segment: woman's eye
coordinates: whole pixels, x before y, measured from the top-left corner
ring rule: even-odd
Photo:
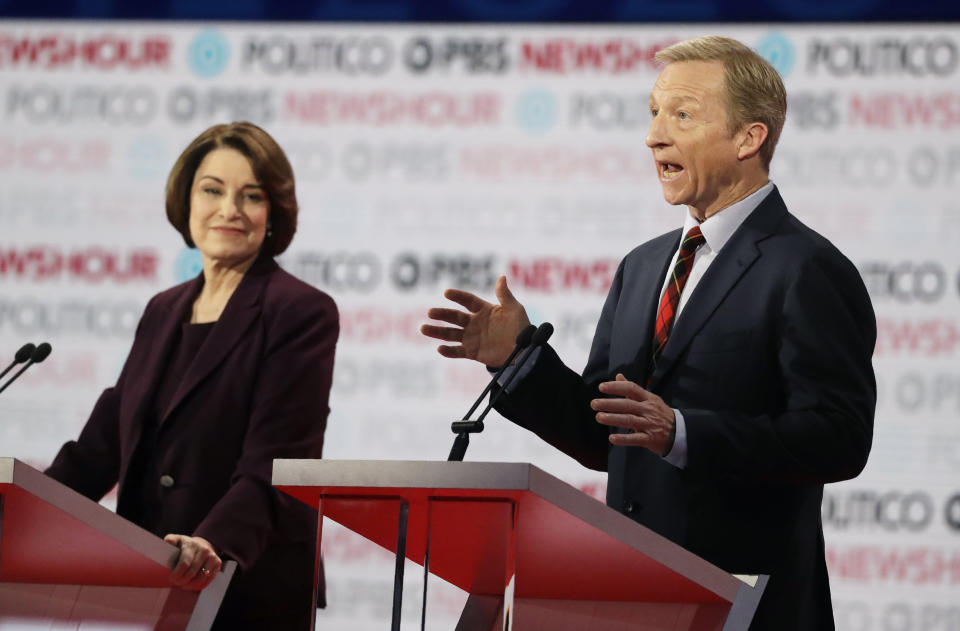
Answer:
[[[203,193],[207,195],[215,196],[219,195],[221,191],[219,189],[213,188],[209,188],[209,187],[203,189]]]
[[[258,203],[264,201],[264,195],[257,193],[251,193],[246,196],[247,200],[251,202]]]

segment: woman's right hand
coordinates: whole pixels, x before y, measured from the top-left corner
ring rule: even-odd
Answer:
[[[507,360],[515,345],[518,334],[530,324],[524,308],[508,289],[506,276],[499,276],[495,288],[495,293],[499,304],[490,303],[471,293],[455,289],[448,289],[443,296],[465,308],[467,312],[449,308],[433,308],[428,311],[428,317],[454,326],[441,326],[426,324],[421,327],[421,333],[425,336],[447,342],[456,342],[456,345],[440,345],[437,350],[441,355],[451,358],[468,358],[492,367],[499,367]]]
[[[164,537],[164,541],[180,548],[180,554],[171,574],[171,582],[182,588],[195,591],[200,591],[209,585],[222,567],[222,561],[209,541],[202,538],[175,534],[169,534]]]

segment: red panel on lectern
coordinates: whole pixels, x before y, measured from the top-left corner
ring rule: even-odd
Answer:
[[[3,504],[2,536],[0,540],[0,582],[77,584],[82,585],[117,585],[151,587],[170,587],[169,569],[115,540],[110,536],[25,491],[13,484],[0,484]]]
[[[431,541],[442,549],[457,549],[456,557],[431,553],[430,571],[470,593],[502,594],[504,585],[486,581],[478,592],[474,584],[478,573],[492,577],[505,565],[504,554],[507,549],[476,544],[486,540],[491,533],[504,532],[503,499],[517,504],[516,596],[524,598],[548,598],[617,601],[635,601],[639,595],[648,602],[726,603],[730,601],[688,579],[628,545],[528,491],[520,490],[398,488],[370,487],[331,488],[324,487],[292,487],[279,485],[282,490],[315,507],[323,497],[322,510],[324,515],[392,551],[396,550],[396,512],[400,501],[408,501],[410,508],[407,558],[423,565],[429,504],[454,500],[477,505],[469,519],[452,519],[449,514],[430,524]],[[368,504],[358,510],[359,503]]]

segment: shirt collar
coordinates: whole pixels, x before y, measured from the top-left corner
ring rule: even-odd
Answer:
[[[700,223],[688,211],[683,228],[683,234],[687,234],[693,227],[699,225],[708,247],[715,252],[719,251],[743,222],[760,204],[774,188],[774,184],[771,180],[764,186],[743,199],[723,209]]]

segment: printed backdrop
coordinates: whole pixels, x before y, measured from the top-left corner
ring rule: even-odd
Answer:
[[[669,25],[621,27],[411,26],[6,21],[0,28],[0,354],[4,367],[23,342],[50,341],[54,353],[0,396],[0,453],[43,468],[63,441],[76,436],[100,391],[115,381],[140,314],[151,294],[198,274],[200,261],[166,222],[163,205],[165,175],[186,143],[210,124],[246,118],[275,135],[293,161],[302,211],[300,229],[281,265],[335,297],[343,318],[324,456],[345,459],[445,459],[452,439],[448,422],[462,415],[486,381],[486,371],[470,362],[444,360],[417,331],[429,306],[443,304],[442,290],[453,285],[491,298],[494,281],[502,272],[535,321],[555,324],[553,343],[572,368],[582,367],[608,284],[619,259],[635,245],[682,224],[684,210],[663,203],[645,139],[647,95],[658,72],[652,53],[676,41],[707,32],[700,26]],[[789,95],[788,122],[772,165],[772,176],[794,214],[835,242],[858,266],[874,300],[880,332],[875,357],[879,395],[873,456],[860,478],[826,487],[823,515],[838,626],[843,631],[960,630],[960,321],[960,196],[960,26],[710,26],[708,31],[740,38],[770,59],[785,79]],[[324,542],[331,607],[319,614],[320,629],[382,629],[389,614],[392,561],[385,552],[328,522]],[[601,498],[606,480],[499,418],[492,418],[466,454],[469,460],[530,462]],[[431,582],[428,627],[448,630],[465,598],[461,591]],[[405,612],[410,628],[419,627],[419,573],[410,566]]]

